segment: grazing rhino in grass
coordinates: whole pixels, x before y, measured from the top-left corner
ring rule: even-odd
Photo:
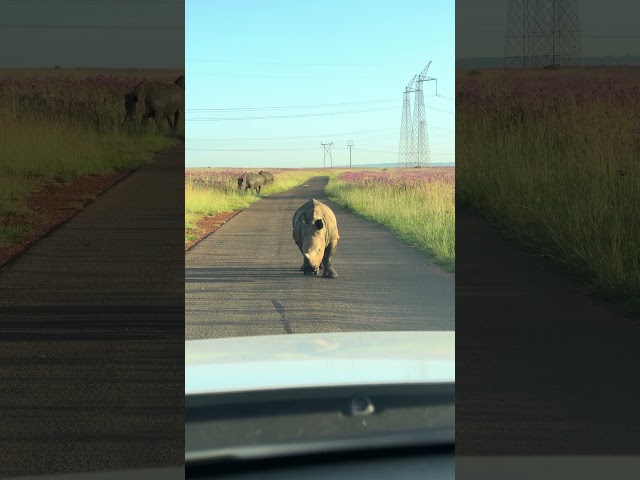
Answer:
[[[240,177],[238,179],[238,188],[246,190],[248,189],[255,190],[256,193],[259,194],[262,186],[265,184],[265,178],[259,174],[251,173],[245,173]]]
[[[183,76],[179,76],[174,83],[177,85],[178,85],[184,89],[185,87],[185,77]]]
[[[336,278],[337,274],[332,265],[332,260],[337,248],[339,236],[336,218],[332,210],[326,205],[312,198],[298,209],[293,216],[293,239],[303,255],[303,264],[301,268],[305,275],[317,275],[319,268],[323,270],[323,277]]]
[[[172,131],[175,132],[179,124],[180,116],[184,110],[185,90],[178,85],[174,83],[155,81],[148,81],[144,80],[137,85],[131,93],[125,94],[125,107],[126,111],[125,124],[130,124],[134,122],[143,122],[150,118],[154,118],[158,129],[164,120],[168,121]]]
[[[264,171],[260,171],[259,174],[265,178],[265,185],[269,185],[274,183],[274,177],[271,173]]]

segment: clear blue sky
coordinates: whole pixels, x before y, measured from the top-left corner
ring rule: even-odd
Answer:
[[[427,76],[436,77],[439,97],[435,97],[435,81],[423,83],[431,162],[454,162],[455,1],[422,0],[399,2],[383,0],[316,1],[254,0],[187,0],[185,14],[186,124],[186,166],[271,167],[321,167],[323,163],[323,142],[333,142],[333,166],[349,164],[348,140],[353,140],[352,165],[397,161],[404,86],[432,60]]]

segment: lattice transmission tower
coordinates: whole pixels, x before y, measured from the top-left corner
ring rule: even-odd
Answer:
[[[577,0],[509,0],[508,8],[504,63],[505,67],[536,67],[559,66],[580,66],[582,52],[578,12]]]
[[[401,122],[399,153],[398,164],[399,167],[408,166],[413,158],[413,119],[411,115],[410,93],[415,92],[413,85],[418,74],[415,74],[405,89],[403,95],[403,106]]]
[[[428,69],[431,63],[431,60],[419,74],[416,74],[405,88],[403,95],[403,109],[402,113],[398,165],[400,167],[421,167],[430,164],[430,155],[427,131],[423,89],[423,83],[429,81],[436,81],[436,96],[437,94],[437,80],[426,75]],[[410,93],[415,93],[413,115],[411,115]]]

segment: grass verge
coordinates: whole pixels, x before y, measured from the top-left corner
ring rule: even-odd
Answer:
[[[456,130],[465,133],[456,137],[456,150],[459,157],[457,195],[463,201],[501,225],[506,232],[539,254],[551,259],[567,272],[586,283],[591,291],[611,300],[632,312],[640,313],[640,156],[640,115],[640,95],[636,87],[640,72],[638,68],[624,70],[506,73],[487,72],[484,76],[461,82],[456,90],[459,100],[456,118]]]
[[[116,128],[108,132],[95,130],[76,124],[64,124],[39,120],[6,121],[0,133],[0,151],[4,152],[0,160],[0,242],[2,246],[21,241],[30,236],[36,225],[43,220],[32,213],[26,204],[26,198],[48,183],[63,183],[78,177],[104,175],[114,171],[132,170],[152,159],[155,152],[175,144],[175,140],[153,132],[133,136]]]
[[[396,175],[392,172],[376,181],[360,181],[348,179],[343,174],[333,174],[326,190],[328,198],[351,211],[367,219],[382,225],[398,235],[404,242],[416,247],[427,256],[431,258],[446,271],[455,273],[455,229],[454,182],[445,180],[441,181],[408,182],[403,180],[402,175]]]

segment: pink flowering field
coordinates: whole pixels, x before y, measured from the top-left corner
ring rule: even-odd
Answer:
[[[538,253],[554,260],[597,292],[632,310],[640,310],[640,67],[623,66],[619,67],[588,67],[583,69],[508,71],[479,70],[473,73],[461,71],[456,75],[456,152],[459,157],[457,194],[459,198],[504,225],[507,231]]]
[[[386,227],[407,243],[416,247],[448,272],[455,272],[455,167],[430,167],[426,168],[347,171],[333,175],[327,189],[328,197],[351,211]]]

